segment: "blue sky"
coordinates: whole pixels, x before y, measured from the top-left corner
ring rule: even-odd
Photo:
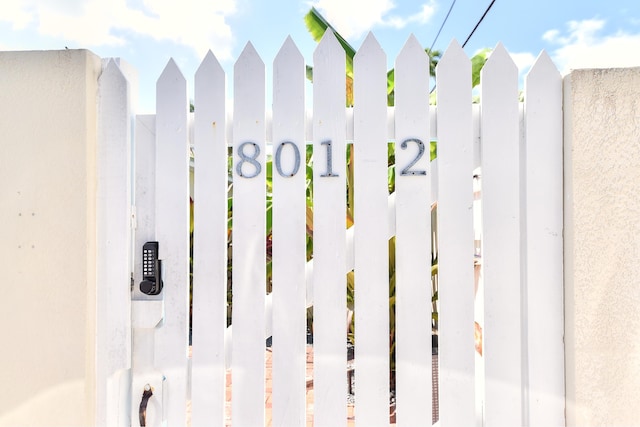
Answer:
[[[169,59],[173,57],[191,84],[193,75],[208,49],[214,53],[227,72],[227,86],[231,89],[233,64],[248,41],[252,42],[266,64],[269,79],[273,59],[287,35],[291,35],[307,61],[311,63],[315,43],[305,28],[303,17],[312,6],[316,7],[354,47],[358,48],[368,32],[372,30],[387,54],[390,68],[409,35],[413,33],[425,47],[430,46],[453,0],[110,0],[5,0],[0,3],[0,50],[27,50],[87,48],[102,57],[121,57],[135,67],[139,74],[140,112],[153,112],[155,108],[155,82]],[[542,49],[547,50],[562,73],[577,68],[618,67],[640,66],[640,2],[636,0],[496,0],[492,8],[465,48],[469,57],[480,49],[503,42],[523,75]],[[453,38],[463,42],[492,0],[457,0],[434,48],[443,51]]]

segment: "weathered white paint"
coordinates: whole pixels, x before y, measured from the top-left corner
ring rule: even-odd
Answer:
[[[524,117],[525,121],[525,186],[526,196],[523,213],[526,227],[525,258],[526,311],[525,316],[527,334],[527,354],[528,419],[528,424],[532,426],[557,426],[563,424],[565,415],[564,392],[564,379],[563,276],[562,253],[563,249],[562,186],[562,79],[547,53],[542,52],[525,79]]]
[[[142,280],[141,255],[142,247],[145,242],[155,240],[156,162],[156,116],[138,115],[136,119],[134,148],[135,152],[134,209],[133,225],[134,229],[134,282],[131,294],[132,352],[131,367],[131,384],[129,393],[130,421],[132,426],[139,426],[139,408],[145,387],[148,383],[153,389],[154,396],[149,400],[147,410],[149,426],[161,426],[163,410],[162,392],[164,384],[162,372],[156,370],[154,357],[156,328],[160,326],[164,315],[164,296],[148,296],[140,292],[139,285]]]
[[[484,330],[485,394],[485,424],[493,426],[506,426],[521,425],[523,421],[522,404],[521,256],[520,183],[520,144],[517,75],[517,68],[502,45],[498,44],[482,70],[481,79],[482,196],[482,214],[483,236],[482,256],[484,283]]]
[[[431,230],[430,215],[431,197],[429,149],[430,134],[429,105],[429,81],[423,77],[429,73],[429,59],[415,37],[410,37],[396,60],[395,101],[395,125],[396,191],[395,197],[396,267],[396,394],[397,422],[399,426],[411,426],[431,421],[432,414],[431,399],[432,395],[431,380],[432,376],[431,339]],[[401,176],[401,172],[418,154],[417,143],[408,143],[404,149],[401,142],[412,138],[418,139],[423,142],[425,150],[421,159],[414,165],[413,169],[426,171],[424,175]]]
[[[346,366],[347,359],[345,318],[347,314],[346,297],[345,251],[346,235],[346,170],[345,147],[346,120],[344,107],[345,99],[345,57],[343,49],[332,32],[327,30],[314,53],[313,117],[314,189],[314,272],[313,279],[314,311],[314,425],[322,427],[335,427],[346,426],[347,409],[346,404],[347,385]],[[335,176],[327,177],[320,176],[328,173],[328,146],[321,143],[331,141],[332,155],[332,171]]]
[[[233,381],[232,408],[235,424],[242,426],[253,426],[264,424],[265,380],[264,364],[265,341],[265,317],[264,313],[266,286],[266,251],[265,184],[266,180],[265,105],[265,66],[252,45],[248,43],[234,66],[234,116],[233,183],[233,242],[232,271],[233,303],[232,322],[234,326],[234,334],[232,346],[232,375]],[[239,149],[242,143],[253,142],[255,147],[245,145],[245,154],[250,157],[256,154],[255,159],[261,166],[259,172],[256,166],[247,161],[240,163]]]
[[[476,423],[475,414],[474,305],[474,246],[473,223],[473,155],[471,93],[471,63],[457,42],[453,41],[439,62],[437,70],[438,142],[439,175],[438,224],[439,346],[439,417],[444,425],[472,426]]]
[[[131,268],[131,222],[130,217],[131,195],[131,169],[132,119],[130,85],[115,59],[103,61],[103,70],[99,80],[98,109],[97,192],[97,290],[97,325],[96,342],[97,386],[96,426],[122,425],[128,418],[128,402],[120,393],[123,386],[127,388],[130,382],[131,352],[131,300],[130,296]]]
[[[355,416],[359,424],[365,426],[383,426],[389,424],[389,363],[389,283],[388,204],[388,176],[387,172],[388,150],[385,132],[387,85],[386,56],[371,32],[366,38],[354,59],[354,201],[354,225],[357,225],[354,238],[355,316],[355,355],[357,366],[355,373],[355,393],[358,403],[355,408]]]
[[[226,323],[227,259],[227,145],[225,139],[225,110],[226,88],[224,71],[213,54],[209,51],[195,74],[195,92],[194,105],[198,105],[194,115],[194,152],[197,153],[194,170],[194,233],[192,338],[194,346],[192,361],[192,425],[223,424],[226,380],[224,335]]]
[[[159,257],[162,261],[164,286],[161,296],[164,302],[164,316],[162,326],[156,329],[155,340],[154,367],[166,377],[165,388],[162,405],[169,425],[186,423],[187,363],[187,354],[189,319],[189,180],[187,117],[188,107],[186,81],[174,61],[170,60],[157,82],[156,101],[157,108],[156,125],[155,200],[155,238],[159,243]],[[133,396],[141,390],[132,390]],[[136,251],[141,252],[141,246]]]
[[[274,61],[273,101],[273,136],[275,140],[273,156],[281,146],[278,158],[283,176],[273,164],[273,237],[272,242],[273,352],[273,395],[273,426],[306,426],[306,292],[305,275],[306,253],[306,161],[306,145],[304,139],[305,115],[305,68],[304,59],[291,38],[287,38]],[[299,154],[298,170],[293,176],[295,161],[295,149]]]

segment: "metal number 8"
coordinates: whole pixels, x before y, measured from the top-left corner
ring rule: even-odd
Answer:
[[[238,148],[237,153],[240,159],[236,166],[236,171],[239,176],[246,178],[253,178],[259,175],[262,168],[261,164],[257,160],[260,153],[260,147],[256,143],[252,142],[243,142]],[[245,174],[242,167],[245,162],[249,163],[254,166],[255,170],[252,174]],[[245,148],[247,145],[251,145],[254,147],[254,151],[252,155],[248,156],[245,152]]]

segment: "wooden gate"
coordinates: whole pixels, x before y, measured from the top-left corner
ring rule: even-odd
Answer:
[[[369,34],[354,59],[353,108],[345,108],[345,54],[334,35],[328,31],[314,53],[312,102],[305,101],[305,60],[289,38],[273,62],[272,113],[266,110],[265,65],[249,43],[233,68],[233,105],[226,104],[225,74],[213,54],[207,54],[195,76],[194,114],[189,113],[186,81],[172,60],[157,81],[157,115],[137,117],[135,127],[135,258],[131,300],[132,339],[129,388],[105,398],[106,418],[138,426],[145,415],[146,425],[195,426],[317,425],[322,426],[426,425],[434,419],[434,406],[441,425],[564,425],[564,398],[562,219],[562,80],[544,51],[525,79],[524,94],[518,92],[518,70],[504,48],[498,44],[483,69],[480,94],[471,93],[471,62],[454,40],[437,67],[435,106],[429,103],[429,59],[415,38],[411,36],[395,62],[395,107],[387,107],[387,59],[374,37]],[[142,294],[142,246],[147,241],[158,242],[163,288],[157,295]],[[432,389],[432,333],[438,336],[438,386]],[[354,404],[348,404],[348,372],[354,367]],[[348,341],[354,342],[354,358],[348,362]],[[313,370],[306,370],[307,353],[312,355]],[[106,337],[104,349],[118,343]],[[273,364],[265,370],[265,354]]]

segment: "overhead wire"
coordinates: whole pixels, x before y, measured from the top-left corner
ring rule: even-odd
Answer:
[[[477,22],[472,30],[462,45],[462,48],[464,48],[477,29],[488,13],[494,4],[496,0],[492,0],[490,4],[489,4],[480,18]],[[453,3],[440,29],[441,30],[453,6]],[[436,88],[436,84],[430,91],[431,94]],[[431,47],[433,49],[433,43]],[[438,31],[439,36],[440,31]],[[435,45],[435,39],[434,42]],[[437,40],[437,35],[436,38]]]
[[[488,13],[489,11],[492,7],[496,0],[492,0],[479,20],[463,44],[462,43],[462,48],[464,48],[474,33]]]
[[[449,9],[437,33],[428,51],[432,51],[435,44],[444,26],[447,21],[450,14],[457,0],[453,0]]]

